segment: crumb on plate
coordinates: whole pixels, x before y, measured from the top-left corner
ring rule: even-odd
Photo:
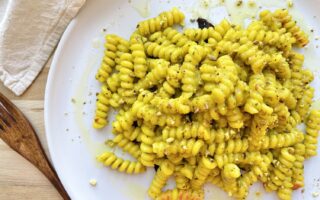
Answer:
[[[97,183],[96,179],[90,179],[89,184],[94,187],[98,184]]]

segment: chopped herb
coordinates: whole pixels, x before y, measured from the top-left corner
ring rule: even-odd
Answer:
[[[237,0],[236,4],[237,6],[241,6],[243,3],[243,1],[241,0]]]

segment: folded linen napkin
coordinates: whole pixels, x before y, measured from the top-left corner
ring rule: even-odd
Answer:
[[[85,2],[85,0],[8,0],[6,3],[5,0],[0,0],[0,11],[5,10],[4,14],[0,14],[0,18],[3,15],[0,25],[0,80],[17,95],[21,95],[30,85],[37,76],[45,64],[60,38],[67,25],[78,12]]]

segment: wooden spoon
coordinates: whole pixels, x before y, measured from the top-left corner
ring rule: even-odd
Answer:
[[[69,200],[70,198],[65,190],[56,173],[49,161],[45,153],[33,128],[27,119],[20,110],[3,95],[0,92],[0,138],[6,143],[13,149],[29,161],[41,171],[50,181],[55,187],[62,196],[64,200]]]

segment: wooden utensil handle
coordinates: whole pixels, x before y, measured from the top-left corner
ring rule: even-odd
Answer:
[[[58,176],[53,168],[49,162],[47,158],[46,157],[47,162],[46,166],[43,167],[43,169],[40,169],[40,166],[39,168],[43,173],[49,180],[54,186],[60,194],[64,200],[70,200],[70,198],[68,194],[64,188],[64,187],[58,177]]]
[[[13,149],[29,161],[41,171],[50,181],[56,188],[63,198],[65,200],[69,200],[70,198],[59,179],[54,169],[50,163],[43,149],[35,131],[30,123],[20,110],[11,102],[4,96],[0,92],[0,100],[2,111],[2,119],[6,118],[7,126],[4,132],[0,132],[0,138],[6,143]],[[10,123],[12,125],[7,125]]]
[[[63,185],[59,179],[58,176],[46,155],[36,135],[27,135],[30,137],[24,137],[24,141],[18,145],[15,144],[17,143],[12,144],[11,142],[7,143],[9,146],[29,161],[43,173],[54,186],[58,191],[64,200],[69,200],[71,199],[65,189]],[[29,139],[35,141],[33,140],[37,140],[37,143],[28,143]],[[28,144],[28,148],[26,149],[24,144]]]

